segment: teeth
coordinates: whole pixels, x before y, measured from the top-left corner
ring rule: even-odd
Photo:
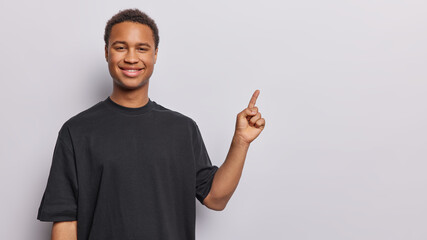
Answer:
[[[133,72],[137,72],[139,70],[132,70],[128,69],[130,70],[126,70],[124,71]]]

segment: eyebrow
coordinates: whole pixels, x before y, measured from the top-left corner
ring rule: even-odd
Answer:
[[[114,41],[112,44],[112,46],[116,44],[126,44],[124,45],[128,44],[124,41]],[[149,44],[145,42],[140,42],[142,43],[137,43],[138,46],[143,45],[149,47],[151,47],[150,44]]]

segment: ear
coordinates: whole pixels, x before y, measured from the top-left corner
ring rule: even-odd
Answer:
[[[157,60],[157,54],[158,56],[157,52],[158,54],[158,48],[156,48],[155,53],[154,60],[154,64],[155,64]]]
[[[105,46],[105,58],[108,63],[108,48],[106,44]]]

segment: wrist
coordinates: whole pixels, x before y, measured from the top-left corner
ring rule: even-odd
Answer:
[[[239,135],[235,133],[232,140],[232,144],[244,147],[248,147],[250,146],[250,142],[246,141],[244,138]]]

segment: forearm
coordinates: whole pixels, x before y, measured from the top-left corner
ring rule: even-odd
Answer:
[[[229,151],[226,158],[224,162],[221,166],[217,171],[214,177],[212,184],[211,190],[213,198],[221,205],[225,207],[225,206],[233,194],[240,180],[246,156],[248,149],[250,144],[246,142],[234,135],[232,141]]]
[[[220,210],[224,209],[238,185],[242,172],[247,152],[250,144],[261,132],[265,126],[265,119],[261,118],[261,114],[255,106],[256,100],[259,94],[259,90],[256,90],[252,96],[247,108],[237,114],[236,123],[236,128],[228,154],[225,161],[217,171],[214,176],[211,187],[210,192],[204,200],[205,205],[210,208],[216,210]]]
[[[54,240],[77,240],[77,221],[63,221],[59,222],[54,222],[52,228],[52,234],[51,239]]]

